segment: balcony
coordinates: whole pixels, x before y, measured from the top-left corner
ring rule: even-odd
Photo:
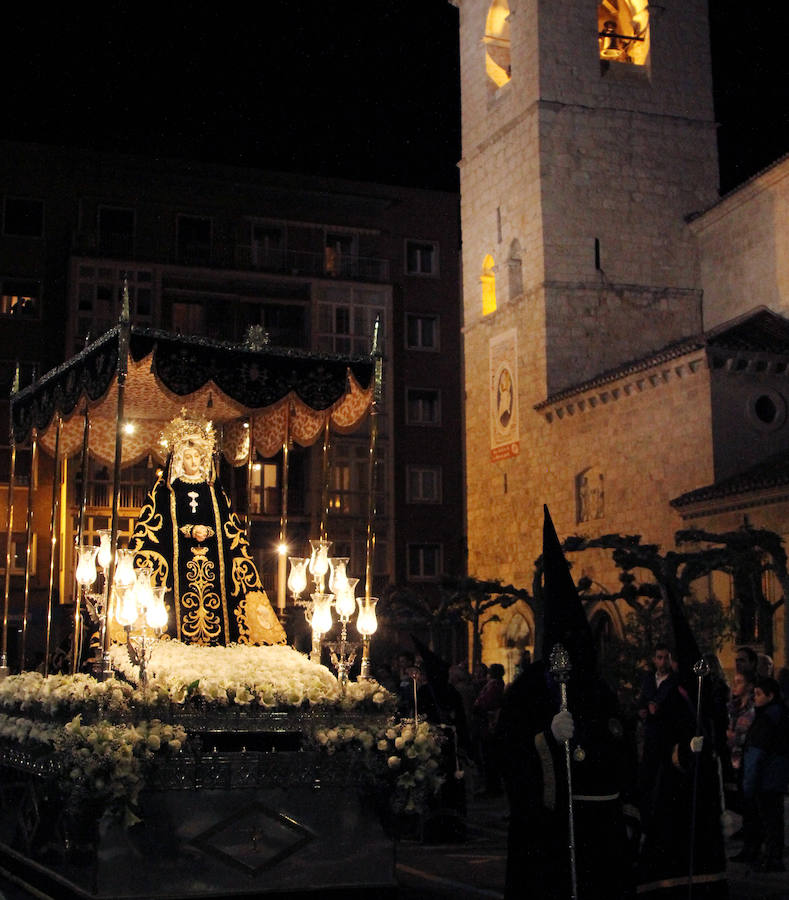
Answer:
[[[330,252],[330,248],[323,252],[317,252],[266,247],[258,244],[239,244],[214,241],[211,245],[193,242],[183,243],[178,247],[144,250],[138,246],[140,241],[133,242],[128,236],[116,236],[114,240],[104,239],[98,242],[96,234],[79,232],[74,237],[71,253],[88,258],[108,258],[143,264],[175,265],[228,270],[237,270],[378,283],[389,281],[389,260],[359,256],[355,254]]]

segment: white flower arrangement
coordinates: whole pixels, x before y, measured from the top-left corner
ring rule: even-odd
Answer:
[[[186,645],[176,641],[162,641],[154,646],[147,668],[149,680],[147,696],[181,704],[192,697],[219,706],[261,707],[267,709],[297,708],[305,705],[335,707],[348,710],[363,707],[374,710],[383,710],[394,701],[391,694],[374,681],[349,682],[344,697],[337,679],[325,666],[313,662],[305,655],[288,646],[261,646],[239,645],[208,647]],[[130,662],[124,646],[114,645],[110,654],[112,665],[130,682],[138,684],[139,670]]]
[[[340,725],[330,729],[318,728],[313,735],[316,744],[331,753],[349,749],[364,751],[366,764],[375,775],[390,783],[392,788],[391,805],[395,812],[413,813],[423,811],[430,797],[436,794],[446,779],[440,769],[442,739],[440,731],[426,721],[415,722],[406,720],[402,722],[391,721],[379,727],[369,726]]]
[[[116,725],[103,720],[85,726],[79,714],[65,724],[46,723],[23,717],[0,714],[0,739],[17,743],[35,753],[54,751],[61,763],[64,776],[60,781],[66,795],[87,792],[94,800],[105,803],[113,811],[127,813],[128,805],[136,803],[140,790],[144,784],[146,764],[165,754],[180,753],[188,736],[182,726],[165,724],[156,719],[131,725]]]

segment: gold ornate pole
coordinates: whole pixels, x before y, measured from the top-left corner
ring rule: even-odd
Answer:
[[[327,540],[328,523],[329,491],[330,465],[329,455],[330,445],[330,413],[327,413],[324,431],[324,437],[322,449],[322,480],[321,503],[321,514],[319,534],[322,540]]]
[[[123,439],[125,388],[128,366],[128,356],[130,325],[128,281],[124,279],[123,297],[121,314],[119,322],[119,346],[118,353],[116,427],[111,526],[111,556],[106,576],[105,625],[103,639],[103,657],[101,679],[106,681],[112,674],[109,654],[110,644],[110,612],[113,582],[115,574],[119,517],[118,513]]]
[[[90,423],[88,407],[86,402],[84,412],[84,418],[81,469],[82,486],[80,500],[78,524],[76,540],[76,548],[81,548],[83,539],[86,507],[87,500],[88,458]],[[72,578],[74,589],[73,597],[74,603],[73,650],[71,668],[71,674],[75,674],[78,668],[81,643],[82,639],[82,623],[80,611],[81,599],[81,588],[76,579]]]
[[[286,416],[286,433],[282,448],[281,499],[280,531],[279,535],[278,558],[277,603],[280,620],[284,617],[286,611],[287,593],[287,558],[288,552],[287,543],[288,498],[289,476],[289,418]]]
[[[8,490],[6,562],[4,588],[4,607],[2,637],[2,649],[0,653],[0,679],[4,678],[9,674],[8,659],[8,627],[11,571],[12,558],[13,518],[13,505],[15,484],[16,446],[13,428],[13,417],[12,412],[13,398],[19,389],[19,367],[17,363],[15,374],[10,393],[9,412],[10,464]]]
[[[382,355],[379,343],[380,318],[376,318],[373,333],[371,355],[374,359],[374,375],[373,396],[370,412],[370,433],[368,455],[368,500],[366,542],[365,588],[365,597],[369,600],[373,591],[373,567],[375,544],[374,522],[376,499],[375,469],[376,465],[376,451],[378,428],[378,404],[381,398],[382,380]]]
[[[26,555],[24,585],[24,598],[20,660],[20,671],[25,671],[26,665],[26,654],[27,630],[29,615],[29,601],[32,555],[33,517],[34,480],[37,471],[38,443],[37,429],[33,429],[32,434],[30,475],[28,486],[26,532]]]
[[[371,354],[374,359],[374,374],[373,395],[370,412],[370,431],[368,455],[368,497],[365,570],[365,599],[368,605],[373,594],[373,585],[375,542],[374,522],[376,502],[376,451],[378,428],[378,407],[382,394],[382,355],[379,342],[380,318],[377,317],[374,325]],[[364,679],[370,678],[370,635],[363,637],[361,668],[360,677]]]
[[[252,481],[254,450],[253,443],[253,426],[251,415],[247,420],[248,440],[247,474],[246,491],[246,499],[247,503],[246,520],[247,540],[249,541],[251,537],[252,511]]]
[[[57,419],[54,454],[51,513],[50,526],[50,571],[47,606],[45,651],[44,662],[44,676],[49,675],[49,660],[51,640],[51,629],[52,613],[58,544],[58,528],[61,482],[60,442],[62,427],[62,417],[58,414]]]

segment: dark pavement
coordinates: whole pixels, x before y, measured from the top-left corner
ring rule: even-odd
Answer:
[[[507,807],[504,798],[473,797],[470,802],[467,823],[467,841],[460,843],[428,844],[413,840],[401,840],[397,846],[397,875],[400,886],[397,900],[499,900],[503,898],[506,857]],[[747,865],[728,862],[730,900],[789,900],[789,874],[765,874],[751,871]],[[4,878],[0,872],[0,900],[27,900],[47,897],[39,893],[30,893]],[[739,825],[739,817],[727,812],[725,819],[726,834],[731,834]],[[741,849],[741,844],[728,840],[727,857]],[[789,854],[785,854],[785,861],[789,866]]]
[[[475,797],[470,802],[468,820],[468,841],[462,844],[425,845],[412,841],[400,841],[397,853],[397,875],[401,886],[400,900],[483,900],[499,900],[503,899],[506,858],[507,804],[503,798],[493,800]],[[728,861],[727,866],[730,900],[789,900],[789,873],[761,873],[752,871],[748,865]],[[727,811],[723,824],[727,836],[740,827],[739,817]],[[727,839],[727,857],[739,852],[743,844]],[[785,863],[789,869],[789,854],[785,853]],[[786,820],[789,821],[789,802],[787,802]]]

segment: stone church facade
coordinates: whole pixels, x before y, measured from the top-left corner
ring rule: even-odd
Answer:
[[[541,553],[542,503],[549,504],[559,535],[629,533],[670,549],[677,530],[691,524],[723,530],[749,522],[789,533],[789,506],[778,485],[766,500],[754,478],[742,480],[742,497],[718,499],[721,484],[779,458],[789,447],[785,397],[789,397],[789,274],[788,160],[780,163],[720,200],[706,0],[671,0],[651,13],[641,0],[569,0],[559,3],[512,0],[455,0],[460,12],[462,114],[461,207],[463,278],[468,554],[469,574],[530,587],[535,558]],[[528,606],[511,607],[484,631],[484,659],[512,668],[515,651],[533,642],[534,620]],[[617,574],[606,555],[576,557],[574,575],[586,574],[602,589],[616,590]],[[591,612],[621,634],[623,612],[611,602]],[[775,639],[776,664],[785,665],[785,638]],[[709,589],[729,600],[731,587],[719,579]],[[783,636],[783,617],[779,611],[773,626]]]

